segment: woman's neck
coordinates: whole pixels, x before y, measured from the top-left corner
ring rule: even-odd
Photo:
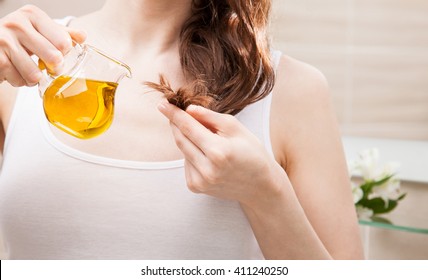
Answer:
[[[116,40],[120,40],[125,44],[134,46],[138,48],[142,47],[151,49],[155,48],[157,52],[162,52],[168,50],[177,45],[182,27],[185,22],[191,14],[191,4],[192,0],[132,0],[128,1],[116,0],[107,0],[100,13],[100,18],[104,28],[108,29],[111,34]]]

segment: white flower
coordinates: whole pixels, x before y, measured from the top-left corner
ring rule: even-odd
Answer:
[[[380,177],[383,171],[383,170],[380,169],[379,164],[379,150],[376,148],[371,148],[373,149],[369,149],[362,151],[359,155],[359,160],[356,162],[355,169],[360,172],[362,177],[367,181],[376,180]]]
[[[400,180],[396,178],[393,177],[381,185],[373,187],[372,192],[372,194],[368,197],[371,198],[376,197],[380,197],[384,200],[385,204],[385,207],[388,207],[388,201],[391,200],[396,200],[402,195],[400,185]]]
[[[389,204],[392,200],[398,200],[402,194],[400,187],[400,180],[395,177],[400,165],[398,162],[389,162],[385,164],[381,164],[379,160],[379,150],[375,148],[361,151],[358,160],[348,162],[349,173],[359,175],[363,178],[363,183],[358,185],[351,181],[352,195],[359,219],[368,219],[374,215],[374,211],[383,213],[382,211],[386,212],[390,211]],[[363,197],[369,200],[376,198],[380,199],[384,202],[384,206],[376,204],[370,204],[370,208],[364,207],[365,201],[362,201]]]
[[[373,215],[373,210],[359,205],[356,206],[357,215],[359,219],[366,220],[370,219]]]
[[[352,193],[353,197],[354,204],[361,200],[363,196],[363,192],[359,185],[353,182],[351,182]]]
[[[393,161],[395,162],[388,162],[383,166],[382,175],[384,177],[386,177],[397,173],[401,165],[399,162]]]
[[[379,151],[377,148],[373,148],[362,151],[359,155],[359,160],[349,162],[348,165],[349,172],[352,173],[358,172],[363,177],[365,181],[378,181],[388,176],[393,175],[397,172],[400,166],[399,162],[389,162],[382,165],[379,160]]]

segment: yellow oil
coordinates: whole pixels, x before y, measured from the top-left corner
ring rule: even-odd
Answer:
[[[67,133],[81,139],[88,139],[99,135],[108,129],[112,122],[114,113],[114,102],[115,92],[118,84],[113,82],[99,81],[80,78],[72,78],[68,76],[60,76],[54,80],[44,93],[43,100],[45,114],[50,123]]]

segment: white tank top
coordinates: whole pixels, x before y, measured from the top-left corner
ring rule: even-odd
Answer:
[[[194,194],[187,189],[184,173],[184,161],[152,162],[127,161],[96,156],[73,149],[58,140],[51,131],[43,112],[42,101],[36,89],[23,87],[19,91],[6,136],[3,161],[0,176],[0,259],[261,259],[263,256],[248,222],[238,202],[219,199],[205,195]],[[238,119],[264,143],[267,150],[273,155],[269,136],[270,94],[262,100],[247,107],[237,115]],[[272,52],[272,59],[278,64],[280,52]]]

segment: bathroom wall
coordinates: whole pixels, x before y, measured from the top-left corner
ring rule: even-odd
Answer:
[[[329,80],[342,130],[345,135],[381,137],[421,140],[428,140],[428,1],[420,0],[274,0],[274,17],[272,25],[272,33],[274,45],[286,53],[316,66],[322,70]]]
[[[13,11],[26,4],[33,4],[41,8],[51,16],[51,17],[58,18],[64,17],[70,15],[79,16],[95,10],[101,7],[105,0],[89,0],[91,1],[83,0],[55,1],[48,0],[0,0],[0,18],[7,14]]]

